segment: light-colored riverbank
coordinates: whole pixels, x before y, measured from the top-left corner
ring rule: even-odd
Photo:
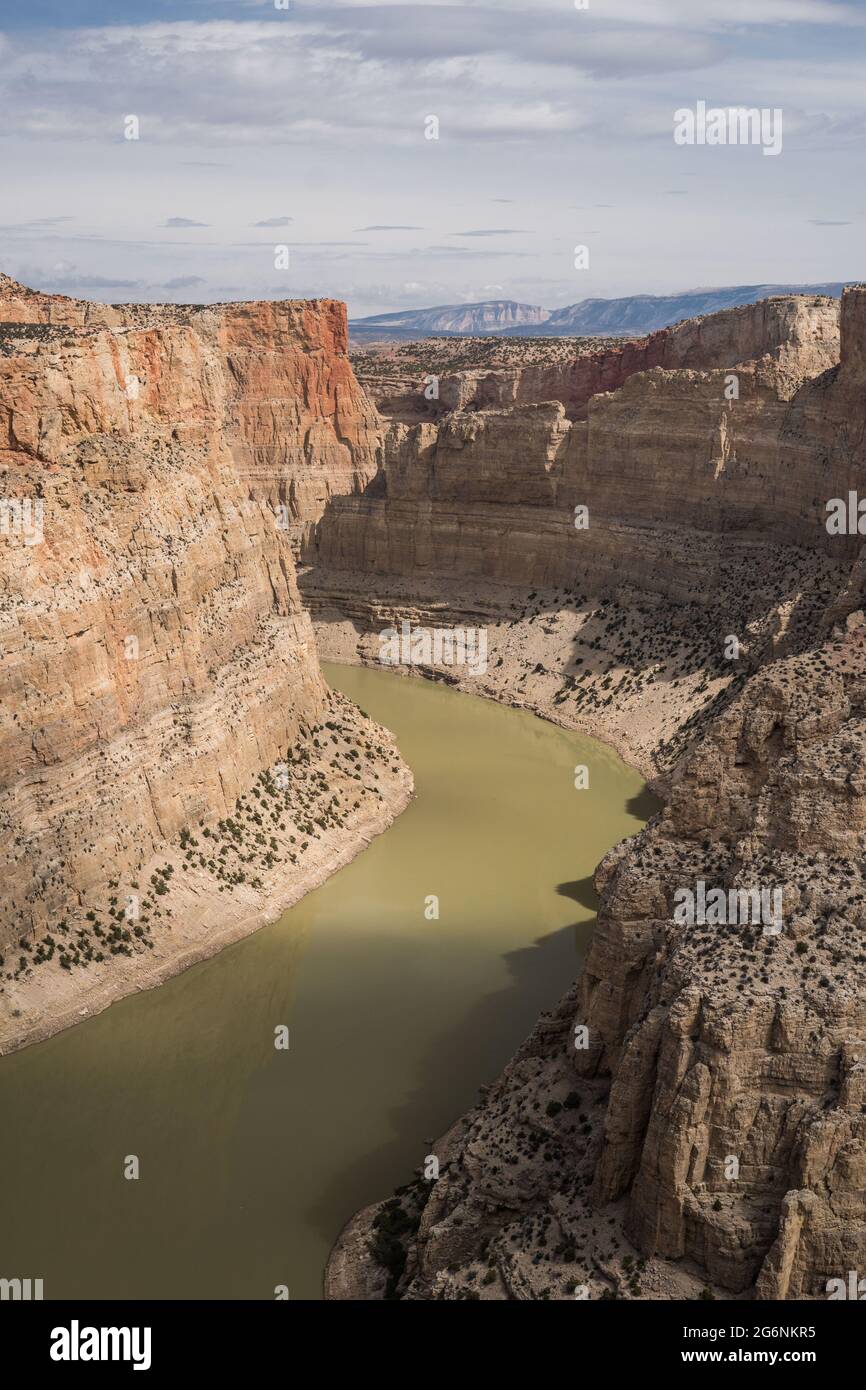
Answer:
[[[665,608],[659,604],[654,631],[651,617],[630,611],[627,604],[603,617],[601,609],[577,608],[558,591],[540,590],[528,597],[495,585],[439,584],[434,592],[429,584],[355,574],[321,575],[316,571],[302,572],[302,589],[313,618],[317,647],[324,661],[380,666],[380,634],[407,619],[412,628],[474,628],[485,633],[487,669],[476,673],[464,665],[440,666],[437,674],[457,689],[522,710],[606,744],[650,782],[665,776],[674,746],[726,686],[729,677],[707,677],[703,665],[678,662],[680,633],[665,635]],[[629,657],[614,634],[625,621],[636,648]],[[409,676],[421,675],[421,667],[401,668]],[[645,596],[651,614],[654,610],[652,596]],[[640,630],[646,625],[653,642]]]
[[[345,810],[345,823],[312,831],[306,850],[298,851],[296,842],[303,838],[296,823],[288,820],[284,830],[271,826],[274,866],[259,870],[260,888],[248,882],[228,886],[207,869],[188,864],[182,846],[144,867],[138,878],[145,884],[156,869],[172,865],[171,918],[154,931],[152,949],[139,949],[132,956],[112,955],[105,962],[64,969],[55,958],[34,968],[26,978],[6,984],[0,999],[0,1056],[45,1039],[98,1013],[131,993],[151,989],[269,923],[361,853],[410,804],[414,781],[390,733],[367,721],[349,701],[339,700],[339,730],[326,752],[313,755],[302,776],[310,786],[320,773]],[[349,754],[360,749],[372,734],[383,753],[362,759],[363,780],[359,783],[339,765]]]
[[[0,1061],[0,1168],[6,1177],[0,1203],[5,1262],[45,1278],[46,1297],[272,1298],[281,1283],[294,1299],[320,1297],[326,1256],[351,1213],[411,1178],[439,1134],[501,1069],[544,1008],[576,975],[595,919],[588,876],[610,843],[641,828],[641,777],[605,747],[517,711],[424,682],[356,667],[326,671],[327,678],[391,730],[415,777],[416,796],[387,832],[274,922],[154,989],[132,995],[75,1028]],[[125,1182],[122,1161],[131,1153],[141,1158],[141,1181]],[[574,766],[589,765],[592,791],[575,789]],[[274,1028],[288,1028],[290,1049],[275,1050]]]

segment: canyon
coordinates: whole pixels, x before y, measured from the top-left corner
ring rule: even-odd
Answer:
[[[866,289],[852,288],[841,299],[781,296],[549,367],[466,371],[440,381],[438,402],[423,392],[429,377],[369,381],[387,423],[383,473],[362,494],[333,498],[317,529],[316,560],[300,577],[323,651],[374,660],[376,630],[407,615],[413,622],[486,624],[491,660],[483,680],[442,669],[437,677],[607,738],[645,772],[665,806],[644,831],[613,849],[595,872],[599,920],[581,976],[470,1111],[435,1144],[440,1177],[419,1178],[350,1222],[330,1261],[326,1289],[333,1298],[818,1298],[866,1258],[866,978],[862,732],[866,622],[858,536],[828,535],[826,504],[863,480]],[[702,882],[748,893],[760,886],[782,895],[783,930],[677,921],[676,896]]]
[[[412,780],[391,738],[323,684],[318,658],[373,665],[386,628],[467,625],[487,631],[487,670],[433,667],[423,674],[609,741],[645,775],[664,806],[643,831],[613,848],[574,893],[598,902],[598,921],[583,972],[470,1110],[434,1145],[439,1178],[418,1178],[350,1221],[328,1264],[329,1298],[811,1298],[866,1261],[866,799],[863,751],[866,578],[858,536],[828,534],[826,502],[864,485],[866,290],[774,297],[558,360],[426,371],[421,343],[414,371],[352,373],[343,307],[331,301],[190,306],[99,306],[40,295],[5,279],[0,286],[0,447],[4,497],[43,503],[44,539],[2,534],[0,860],[14,889],[4,901],[0,949],[9,949],[0,997],[0,1048],[9,1050],[232,939],[333,870],[407,805]],[[676,894],[700,881],[725,889],[782,891],[782,931],[676,921]],[[129,934],[123,905],[143,881],[141,935]],[[117,960],[97,960],[106,929]]]

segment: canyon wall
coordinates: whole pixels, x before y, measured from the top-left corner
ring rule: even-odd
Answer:
[[[619,390],[631,376],[656,368],[699,371],[728,368],[769,355],[783,372],[790,363],[794,379],[801,375],[801,364],[808,361],[816,374],[839,360],[839,301],[825,296],[779,296],[705,317],[686,320],[674,327],[598,350],[583,351],[569,360],[481,370],[446,371],[437,376],[437,395],[430,396],[428,373],[385,375],[359,373],[361,382],[385,418],[410,423],[437,419],[454,410],[486,410],[558,400],[569,419],[585,419],[590,399],[600,394]],[[423,342],[416,351],[423,361]]]
[[[13,980],[20,999],[43,986],[32,973],[30,951],[60,922],[83,933],[114,886],[108,918],[123,916],[116,897],[197,826],[223,823],[264,772],[299,747],[328,714],[332,700],[321,677],[310,620],[298,596],[293,553],[335,487],[363,486],[375,466],[378,420],[356,385],[345,351],[345,308],[332,301],[211,306],[100,306],[35,294],[7,280],[0,286],[0,862],[6,886],[0,923],[0,946],[24,950]],[[208,912],[211,923],[251,872],[237,871],[231,883],[213,884]]]
[[[761,1298],[826,1296],[827,1282],[866,1261],[866,879],[866,781],[863,776],[863,717],[866,698],[866,628],[857,624],[813,651],[772,664],[756,675],[675,770],[667,807],[659,820],[636,841],[617,848],[597,871],[603,909],[579,988],[577,1016],[589,1029],[590,1046],[574,1055],[577,1074],[611,1077],[605,1140],[594,1175],[593,1198],[601,1205],[627,1195],[626,1228],[639,1250],[672,1259],[691,1258],[721,1287],[736,1293],[756,1285]],[[675,893],[698,882],[741,890],[768,884],[779,891],[783,908],[777,931],[751,922],[677,924]]]
[[[824,303],[791,305],[792,339],[766,351],[759,334],[749,339],[758,356],[651,368],[588,402],[587,420],[570,420],[561,402],[455,412],[438,421],[390,426],[383,477],[361,498],[343,498],[322,520],[319,552],[364,574],[376,622],[417,611],[437,572],[450,599],[444,622],[488,604],[491,670],[480,689],[578,727],[590,693],[589,726],[627,747],[627,720],[644,723],[645,751],[655,736],[664,808],[641,834],[614,847],[597,870],[598,922],[581,977],[467,1114],[434,1147],[441,1175],[412,1182],[350,1223],[331,1259],[326,1291],[335,1298],[825,1298],[834,1281],[866,1268],[866,784],[862,754],[866,701],[866,574],[858,534],[828,534],[825,503],[866,486],[866,289],[843,295],[838,359],[828,361]],[[316,603],[320,641],[338,629],[335,573],[304,577]],[[750,615],[763,635],[724,667],[716,659],[725,633],[741,632]],[[681,904],[717,889],[725,912],[683,917]],[[578,501],[590,508],[589,530],[566,538],[568,510]],[[362,604],[355,604],[356,649],[371,660]],[[775,903],[769,919],[752,906],[762,891]],[[738,377],[739,397],[724,398],[728,368]],[[672,708],[682,737],[673,739],[664,717]],[[704,341],[727,341],[721,323]]]
[[[223,434],[239,477],[251,496],[269,505],[290,537],[297,556],[330,497],[341,492],[361,490],[377,471],[382,429],[377,413],[356,381],[347,354],[346,306],[333,300],[239,302],[214,306],[174,305],[102,305],[34,292],[0,275],[0,322],[84,328],[189,327],[223,368],[223,395],[219,404]],[[147,389],[148,378],[130,378],[132,389]]]
[[[838,558],[855,554],[857,539],[827,536],[825,503],[845,490],[854,424],[863,420],[855,362],[861,290],[847,292],[842,308],[843,362],[839,367],[839,303],[831,300],[777,299],[656,334],[652,339],[603,354],[606,362],[616,359],[609,386],[585,401],[584,419],[572,418],[562,398],[505,405],[473,399],[439,418],[410,423],[392,418],[385,441],[383,468],[364,492],[343,495],[325,511],[310,558],[321,576],[340,571],[399,576],[409,583],[434,575],[518,587],[632,582],[680,600],[708,591],[705,569],[718,569],[738,547],[796,546]],[[476,392],[470,379],[457,397]],[[558,390],[555,380],[539,389]]]

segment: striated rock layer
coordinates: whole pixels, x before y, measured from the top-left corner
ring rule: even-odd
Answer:
[[[562,404],[569,419],[586,419],[591,398],[620,389],[631,376],[654,369],[712,371],[767,357],[796,379],[807,364],[817,373],[838,361],[840,302],[827,296],[780,296],[701,318],[685,320],[676,327],[581,353],[570,360],[483,369],[446,371],[436,376],[434,393],[427,370],[418,376],[360,373],[360,379],[383,416],[407,423],[438,419],[450,411],[483,410],[556,401]],[[419,343],[416,354],[423,362],[424,344]]]
[[[208,356],[220,361],[221,397],[213,402],[239,479],[253,496],[276,510],[297,554],[332,495],[362,488],[376,474],[381,440],[381,421],[355,379],[348,357],[345,304],[335,301],[267,301],[206,306],[146,305],[101,305],[33,292],[0,274],[0,322],[82,328],[187,328],[201,343]],[[134,364],[118,358],[119,385],[126,391],[152,396],[158,385],[142,360]],[[203,382],[199,389],[208,396],[210,384]]]
[[[125,956],[148,941],[138,914],[148,891],[146,876],[194,826],[225,822],[265,769],[289,757],[334,710],[319,669],[310,620],[298,597],[291,540],[301,540],[335,487],[362,486],[375,466],[378,421],[355,383],[345,352],[345,308],[334,302],[237,304],[196,309],[167,306],[100,306],[35,294],[5,279],[0,291],[0,426],[0,863],[5,883],[0,935],[10,1009],[0,1023],[26,1028],[34,946],[42,972],[78,966],[106,956],[104,913],[114,921],[112,943]],[[266,882],[237,843],[228,859],[211,862],[227,899],[246,882]],[[323,815],[349,842],[351,808]],[[354,803],[368,838],[376,818]],[[135,898],[134,916],[123,915],[128,894]],[[312,825],[305,848],[324,833]],[[394,786],[394,805],[406,788]]]
[[[407,423],[399,408],[390,420],[383,470],[362,494],[345,494],[328,509],[319,528],[315,561],[326,575],[338,570],[415,577],[433,573],[519,587],[567,585],[590,575],[595,584],[633,582],[682,601],[712,591],[705,574],[747,541],[830,549],[822,518],[825,500],[843,486],[849,465],[848,409],[857,389],[858,290],[842,301],[844,352],[839,366],[839,302],[778,299],[690,322],[606,353],[600,375],[595,353],[553,368],[487,372],[481,384],[467,372],[437,402],[445,416]],[[854,555],[856,541],[831,553]],[[575,392],[566,380],[579,375],[584,383]],[[673,526],[680,537],[673,548],[666,533]]]
[[[329,1297],[475,1298],[670,1297],[817,1298],[866,1264],[866,788],[863,759],[866,700],[866,573],[857,533],[832,535],[826,527],[826,501],[866,487],[866,289],[843,296],[838,360],[828,362],[827,304],[796,301],[783,314],[795,331],[774,346],[752,335],[749,361],[730,354],[728,313],[702,335],[721,349],[717,360],[638,372],[612,393],[589,398],[586,423],[570,420],[560,401],[462,411],[420,425],[392,424],[382,478],[363,497],[340,500],[322,519],[319,554],[364,574],[367,587],[346,621],[343,577],[315,569],[306,577],[322,641],[352,641],[363,660],[373,658],[372,627],[405,611],[431,615],[436,569],[451,582],[445,622],[465,608],[495,636],[483,693],[534,705],[569,724],[587,714],[627,747],[622,710],[643,721],[643,764],[666,769],[656,785],[666,805],[643,832],[613,849],[596,871],[599,921],[581,978],[467,1115],[434,1147],[442,1165],[436,1182],[420,1178],[351,1222],[330,1259]],[[565,514],[576,499],[590,508],[589,530],[570,537]],[[716,889],[724,911],[688,916],[682,905]],[[737,632],[743,640],[725,672],[718,651]],[[739,396],[723,398],[729,367],[738,380]],[[676,706],[677,737],[664,718],[665,705]]]

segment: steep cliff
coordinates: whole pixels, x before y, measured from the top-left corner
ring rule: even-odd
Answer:
[[[277,511],[298,555],[331,495],[362,489],[377,471],[382,427],[374,409],[357,383],[348,358],[345,306],[337,301],[268,301],[210,306],[176,305],[102,305],[34,292],[0,275],[0,321],[75,327],[190,327],[209,354],[222,362],[223,394],[219,404],[223,433],[238,475],[251,495]],[[130,378],[132,391],[148,383]]]
[[[551,713],[593,733],[612,738],[648,772],[668,765],[703,710],[709,712],[725,683],[771,651],[794,648],[838,589],[858,538],[827,535],[825,501],[842,495],[863,408],[848,359],[855,355],[863,291],[849,291],[844,302],[844,355],[839,364],[839,304],[832,300],[782,299],[725,312],[617,350],[619,388],[589,396],[584,420],[570,418],[561,400],[463,408],[411,425],[394,419],[385,438],[383,468],[363,492],[337,497],[322,516],[301,583],[325,651],[346,656],[354,646],[369,656],[376,633],[401,614],[419,622],[469,613],[487,626],[502,658],[474,688]],[[739,643],[737,661],[730,660],[731,638]],[[633,371],[648,360],[668,363]],[[522,630],[535,613],[533,632]]]
[[[361,372],[360,379],[382,414],[389,420],[407,423],[438,419],[448,412],[458,410],[484,410],[553,401],[561,403],[569,419],[585,419],[589,401],[597,395],[618,390],[631,376],[653,369],[706,371],[730,369],[739,363],[769,358],[796,381],[836,364],[839,351],[839,301],[828,297],[779,296],[705,317],[685,320],[676,327],[572,355],[571,360],[439,373],[432,392],[427,366],[415,376],[385,376]],[[417,344],[417,356],[423,361],[424,343]]]
[[[188,310],[165,306],[96,306],[31,294],[6,280],[0,294],[0,588],[0,863],[7,886],[0,921],[3,991],[0,997],[0,1046],[49,1029],[71,1002],[114,989],[108,959],[154,953],[145,969],[167,973],[173,958],[214,949],[230,918],[234,933],[298,893],[339,861],[385,823],[407,793],[387,739],[373,760],[395,770],[380,794],[358,798],[350,765],[333,773],[334,805],[313,808],[319,787],[294,773],[273,784],[273,766],[321,759],[313,732],[327,720],[346,748],[359,737],[354,715],[336,709],[319,671],[311,625],[298,596],[290,539],[311,523],[332,487],[362,485],[375,460],[375,417],[357,389],[345,353],[345,309],[334,302],[243,304]],[[274,801],[269,843],[246,800],[263,776]],[[164,938],[167,917],[184,918],[172,944]],[[193,831],[203,826],[211,845],[197,854]]]
[[[843,296],[839,361],[826,361],[823,305],[794,307],[795,340],[752,359],[650,369],[590,403],[585,427],[549,404],[460,413],[418,427],[422,446],[392,427],[379,496],[344,501],[322,523],[322,546],[335,559],[352,552],[343,514],[357,508],[370,588],[351,613],[358,653],[373,655],[366,627],[409,610],[434,615],[432,570],[455,574],[442,621],[467,610],[489,625],[491,671],[481,689],[604,732],[628,748],[627,718],[642,719],[641,764],[668,770],[656,784],[666,808],[642,833],[612,850],[596,872],[599,920],[581,978],[482,1097],[436,1146],[441,1176],[415,1182],[351,1222],[330,1260],[329,1296],[426,1298],[697,1297],[817,1298],[866,1262],[866,880],[866,781],[862,769],[866,660],[866,582],[858,535],[828,532],[826,503],[866,484],[866,290]],[[304,580],[316,597],[320,640],[351,640],[335,588],[314,572]],[[590,528],[566,542],[564,512],[577,497],[589,507]],[[468,513],[476,535],[457,544],[445,524]],[[713,891],[721,909],[682,911]],[[735,633],[742,639],[726,668],[719,651]],[[721,387],[730,366],[740,393],[728,402]],[[507,481],[497,511],[492,481],[501,466]],[[811,308],[818,313],[817,350],[808,345]],[[501,546],[495,550],[493,512],[501,522]]]
[[[842,485],[847,462],[845,423],[850,394],[844,370],[839,372],[839,304],[833,300],[773,300],[684,325],[598,356],[591,354],[563,367],[485,373],[481,382],[467,372],[433,404],[444,417],[409,424],[394,418],[385,442],[384,469],[363,493],[343,495],[324,515],[313,558],[325,575],[341,569],[414,578],[435,569],[447,576],[522,587],[627,581],[682,598],[708,591],[692,574],[682,585],[682,566],[692,567],[690,535],[701,532],[702,562],[718,566],[729,549],[754,542],[818,548],[824,500]],[[674,523],[681,536],[675,548],[657,546],[659,531]],[[576,526],[576,507],[588,508],[581,526]]]

